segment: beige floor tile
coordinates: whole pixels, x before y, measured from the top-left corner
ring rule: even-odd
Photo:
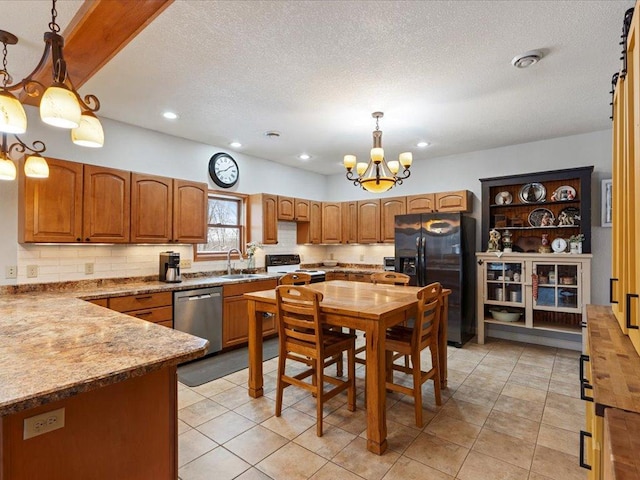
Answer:
[[[317,400],[310,395],[305,395],[298,401],[292,404],[285,403],[283,396],[283,407],[288,405],[302,412],[315,418],[317,414],[316,410],[317,408]],[[340,408],[346,405],[347,401],[346,396],[338,395],[323,404],[323,418]],[[355,408],[358,408],[358,403]]]
[[[517,358],[512,357],[508,354],[502,355],[498,355],[494,353],[490,353],[480,362],[479,366],[485,367],[497,370],[502,370],[507,372],[511,372],[515,366],[517,362]]]
[[[468,375],[468,373],[458,371],[449,367],[447,369],[447,385],[448,389],[453,390],[457,389],[464,381]]]
[[[365,409],[360,409],[353,412],[349,411],[347,407],[343,406],[326,417],[325,418],[325,423],[336,426],[346,431],[355,435],[360,435],[367,427],[367,417]]]
[[[312,398],[310,393],[304,389],[291,386],[284,389],[283,392],[283,406],[291,406],[302,400],[307,398],[311,398],[315,406],[315,399]],[[276,399],[276,389],[265,393],[265,396],[274,400]]]
[[[526,374],[521,372],[516,372],[515,368],[507,383],[520,385],[527,386],[544,391],[547,391],[549,386],[549,377],[544,377]]]
[[[195,429],[192,429],[178,436],[178,468],[183,466],[218,446],[218,444]]]
[[[544,402],[547,394],[546,390],[540,390],[536,388],[511,383],[507,383],[502,391],[502,395],[504,395],[529,401],[538,402]]]
[[[238,371],[224,377],[228,381],[240,386],[248,386],[248,368]]]
[[[469,362],[475,363],[476,365],[479,364],[488,352],[481,352],[472,350],[465,348],[461,348],[459,349],[455,349],[451,357]]]
[[[476,439],[481,429],[480,426],[471,424],[446,415],[439,415],[428,424],[424,431],[431,434],[439,436],[439,437],[467,448],[471,447]]]
[[[477,373],[474,370],[467,378],[462,385],[469,388],[478,389],[482,389],[495,392],[500,393],[504,387],[506,380],[492,376]]]
[[[492,457],[472,451],[467,457],[457,477],[458,479],[463,480],[527,480],[529,471]]]
[[[556,354],[557,358],[564,359],[572,359],[576,361],[577,361],[581,353],[580,351],[557,348]]]
[[[537,442],[540,445],[566,453],[573,456],[579,456],[579,435],[572,431],[562,429],[549,425],[541,424]]]
[[[343,480],[361,480],[363,478],[331,462],[328,462],[309,479],[311,480],[334,480],[338,479]]]
[[[236,386],[211,397],[210,398],[220,404],[230,409],[234,409],[241,405],[248,402],[252,400],[252,397],[249,396],[247,388]]]
[[[471,374],[478,374],[487,377],[489,377],[507,381],[511,374],[511,370],[501,369],[496,368],[488,366],[484,364],[480,363],[474,370]]]
[[[535,452],[531,469],[532,472],[541,474],[555,480],[584,480],[585,476],[585,470],[580,467],[578,457],[539,445],[538,445]]]
[[[535,448],[535,444],[514,437],[503,433],[496,432],[488,428],[484,428],[480,433],[471,451],[473,451],[494,457],[511,464],[529,471]]]
[[[401,457],[393,466],[384,477],[384,480],[422,480],[426,479],[433,480],[454,480],[454,478],[430,467],[406,457]]]
[[[178,391],[182,390],[186,388],[191,388],[186,385],[178,381],[177,384],[177,389]]]
[[[407,449],[403,455],[452,476],[457,474],[469,452],[469,449],[427,433],[421,433]]]
[[[548,477],[538,474],[534,472],[530,472],[528,479],[531,480],[553,480]]]
[[[543,378],[548,380],[551,377],[552,369],[551,367],[547,367],[543,365],[538,365],[524,362],[520,359],[515,366],[512,372],[512,378],[518,374]]]
[[[485,422],[484,428],[490,429],[496,432],[508,435],[529,443],[535,443],[538,435],[539,426],[539,422],[516,416],[511,414],[498,411],[494,409]]]
[[[181,420],[179,418],[178,420],[178,435],[182,434],[191,429],[193,428]]]
[[[216,480],[232,480],[252,466],[250,465],[222,447],[218,447],[203,455],[179,469],[179,475],[182,480],[208,480],[215,476]]]
[[[205,399],[205,397],[195,392],[189,388],[185,388],[178,391],[178,410],[179,410],[188,406],[196,403]]]
[[[260,423],[264,421],[275,414],[275,401],[269,398],[263,396],[258,398],[253,398],[248,402],[234,409],[234,412],[244,416],[256,423]]]
[[[529,352],[525,349],[519,358],[518,362],[532,365],[537,367],[539,366],[550,371],[553,367],[556,357],[555,355],[551,354],[541,354]]]
[[[400,456],[397,452],[388,450],[382,455],[377,455],[368,451],[366,445],[368,444],[364,438],[357,437],[333,458],[332,462],[352,472],[357,472],[358,475],[368,480],[379,480],[387,473]]]
[[[387,419],[387,436],[388,448],[402,454],[421,432],[422,431],[415,426],[407,426]],[[365,439],[367,438],[367,433],[365,429],[359,436]]]
[[[205,399],[178,410],[178,418],[194,428],[209,420],[229,411],[227,408],[209,399]]]
[[[233,453],[250,464],[254,465],[289,442],[287,439],[279,435],[264,427],[257,425],[225,443],[224,446]]]
[[[392,421],[409,427],[413,427],[417,428],[415,416],[415,410],[413,400],[412,398],[402,395],[399,396],[400,400],[394,401],[392,395],[388,395],[387,400],[387,421]],[[428,424],[435,416],[437,412],[441,407],[429,406],[423,409],[423,425]],[[423,407],[425,403],[423,400]]]
[[[235,479],[237,480],[273,480],[269,476],[254,467],[252,467],[246,471],[242,474]]]
[[[223,444],[231,439],[257,425],[247,418],[232,411],[229,411],[197,427],[199,431],[218,443]]]
[[[475,404],[454,398],[451,398],[442,408],[439,414],[445,414],[463,421],[477,425],[482,426],[486,420],[491,411],[490,407]]]
[[[568,396],[574,398],[580,398],[580,384],[577,380],[571,383],[567,383],[562,381],[551,379],[549,386],[549,392],[555,393]]]
[[[256,465],[257,468],[276,480],[306,480],[318,471],[327,461],[326,459],[309,451],[302,447],[294,443],[289,443],[273,453]]]
[[[547,397],[545,408],[552,408],[563,412],[569,415],[581,414],[585,411],[584,405],[584,401],[579,398],[572,398],[565,395],[550,392]]]
[[[260,424],[261,425],[288,439],[292,440],[313,425],[315,431],[316,420],[317,419],[290,407],[283,410],[281,416],[276,418],[275,414]]]
[[[331,425],[325,425],[323,429],[323,436],[319,438],[316,434],[316,430],[315,425],[308,429],[292,441],[302,446],[308,450],[330,460],[339,452],[355,439],[356,435]]]
[[[211,397],[236,386],[235,384],[229,381],[224,378],[220,378],[196,387],[192,387],[192,390],[206,397]]]
[[[504,395],[500,395],[493,407],[494,410],[520,417],[526,418],[537,422],[541,421],[544,408],[544,403],[535,401],[534,402],[520,399]]]
[[[578,432],[583,429],[585,424],[584,411],[579,413],[571,414],[567,414],[564,409],[558,409],[549,407],[545,407],[543,414],[542,421],[543,424],[551,425],[556,427],[575,432]]]
[[[458,388],[452,398],[492,408],[499,396],[498,392],[491,391],[477,388],[473,388],[463,385]]]
[[[470,373],[474,370],[478,363],[474,361],[469,361],[462,358],[459,358],[455,355],[454,355],[448,359],[447,363],[447,367],[462,372],[466,373]]]

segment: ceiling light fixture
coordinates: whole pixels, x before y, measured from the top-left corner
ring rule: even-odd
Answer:
[[[304,154],[300,154],[298,158],[302,160],[308,160],[312,157],[310,155],[306,154],[302,153]]]
[[[404,179],[408,178],[411,175],[409,169],[412,163],[412,153],[408,152],[400,153],[398,161],[391,161],[387,163],[384,158],[384,152],[381,141],[382,133],[379,129],[379,119],[383,117],[383,112],[373,112],[372,117],[376,119],[376,129],[373,133],[373,147],[370,152],[370,160],[368,163],[362,162],[357,162],[355,155],[344,155],[343,165],[347,170],[346,176],[348,180],[353,181],[355,186],[360,186],[367,191],[375,193],[385,192],[397,184],[402,184]],[[401,164],[404,169],[401,175],[397,175]],[[358,177],[354,177],[352,171],[355,166]]]
[[[163,116],[165,119],[174,120],[178,118],[178,116],[176,113],[168,111],[167,111],[163,113]]]
[[[538,63],[543,56],[542,52],[538,50],[531,50],[533,51],[528,51],[523,54],[517,56],[512,59],[512,64],[517,68],[526,68],[535,64]]]
[[[230,146],[234,148],[238,148],[242,147],[242,144],[239,142],[232,142],[231,141]]]
[[[422,148],[426,147],[430,145],[430,143],[425,141],[420,141],[422,142],[418,142],[416,146]]]
[[[16,97],[10,92],[20,90],[32,98],[40,97],[39,112],[43,122],[61,128],[71,129],[71,137],[73,142],[78,145],[92,147],[101,147],[104,143],[104,133],[101,125],[95,114],[100,108],[100,102],[95,95],[80,96],[68,75],[66,63],[63,55],[64,39],[59,33],[61,28],[56,22],[57,13],[56,0],[52,0],[50,31],[44,33],[45,48],[40,61],[32,72],[17,84],[9,85],[11,78],[6,72],[6,44],[16,44],[18,40],[13,34],[0,30],[0,40],[5,46],[4,83],[0,97],[0,111],[6,118],[0,122],[0,131],[8,133],[23,133],[26,129],[26,116],[23,130],[20,132],[10,131],[16,128],[16,120],[7,118],[14,115]],[[51,54],[51,61],[53,82],[47,87],[33,77],[44,69]],[[22,114],[17,113],[17,119]]]

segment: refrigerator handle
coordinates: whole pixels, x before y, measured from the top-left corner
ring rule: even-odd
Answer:
[[[421,250],[422,258],[422,269],[421,267],[422,275],[422,281],[421,286],[426,286],[427,278],[426,272],[427,264],[426,266],[427,260],[427,253],[426,255],[427,242],[426,237],[422,237],[422,246]]]
[[[421,280],[421,256],[420,251],[421,241],[421,237],[417,237],[416,240],[416,257],[415,264],[416,274],[415,272],[416,278],[416,284],[420,286]]]

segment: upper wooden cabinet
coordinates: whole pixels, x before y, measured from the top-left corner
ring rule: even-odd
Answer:
[[[358,243],[378,243],[380,240],[380,227],[381,223],[380,218],[380,202],[379,198],[374,200],[365,200],[357,202],[358,210]]]
[[[294,198],[295,206],[294,212],[295,210],[294,220],[299,221],[310,221],[311,218],[310,207],[311,202],[308,200],[298,198]]]
[[[412,195],[407,197],[406,204],[407,214],[426,213],[431,213],[435,211],[435,193],[428,193],[426,194]]]
[[[336,203],[322,202],[322,243],[327,244],[337,244],[342,242],[342,228],[341,203]]]
[[[173,182],[170,178],[134,173],[132,177],[131,215],[131,242],[151,243],[167,243],[173,240]]]
[[[441,212],[468,212],[472,204],[470,201],[470,194],[468,190],[461,190],[459,191],[419,194],[406,197],[407,203],[407,214]]]
[[[309,222],[297,222],[297,243],[302,244],[320,244],[322,241],[322,202],[310,201],[309,204]]]
[[[393,197],[381,199],[381,242],[392,243],[395,241],[395,215],[402,215],[406,214],[406,203],[407,197]]]
[[[291,197],[279,196],[277,198],[278,203],[277,210],[277,219],[283,221],[293,221],[295,218],[295,199]]]
[[[82,242],[82,210],[83,164],[50,158],[46,158],[49,168],[49,179],[37,179],[26,177],[23,172],[24,160],[21,164],[19,182],[19,227],[18,232],[19,242]]]
[[[343,244],[358,243],[358,205],[357,201],[341,202],[342,239]]]
[[[207,239],[207,234],[208,188],[207,184],[174,179],[173,182],[173,241],[179,243],[206,243]]]
[[[278,196],[269,194],[254,194],[250,196],[250,216],[251,240],[257,242],[264,244],[278,244],[278,239],[277,222]]]

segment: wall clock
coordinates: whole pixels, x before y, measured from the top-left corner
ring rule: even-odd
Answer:
[[[216,153],[211,158],[209,162],[209,175],[215,184],[223,188],[229,188],[237,183],[239,176],[239,168],[235,160],[229,155],[225,153]]]

